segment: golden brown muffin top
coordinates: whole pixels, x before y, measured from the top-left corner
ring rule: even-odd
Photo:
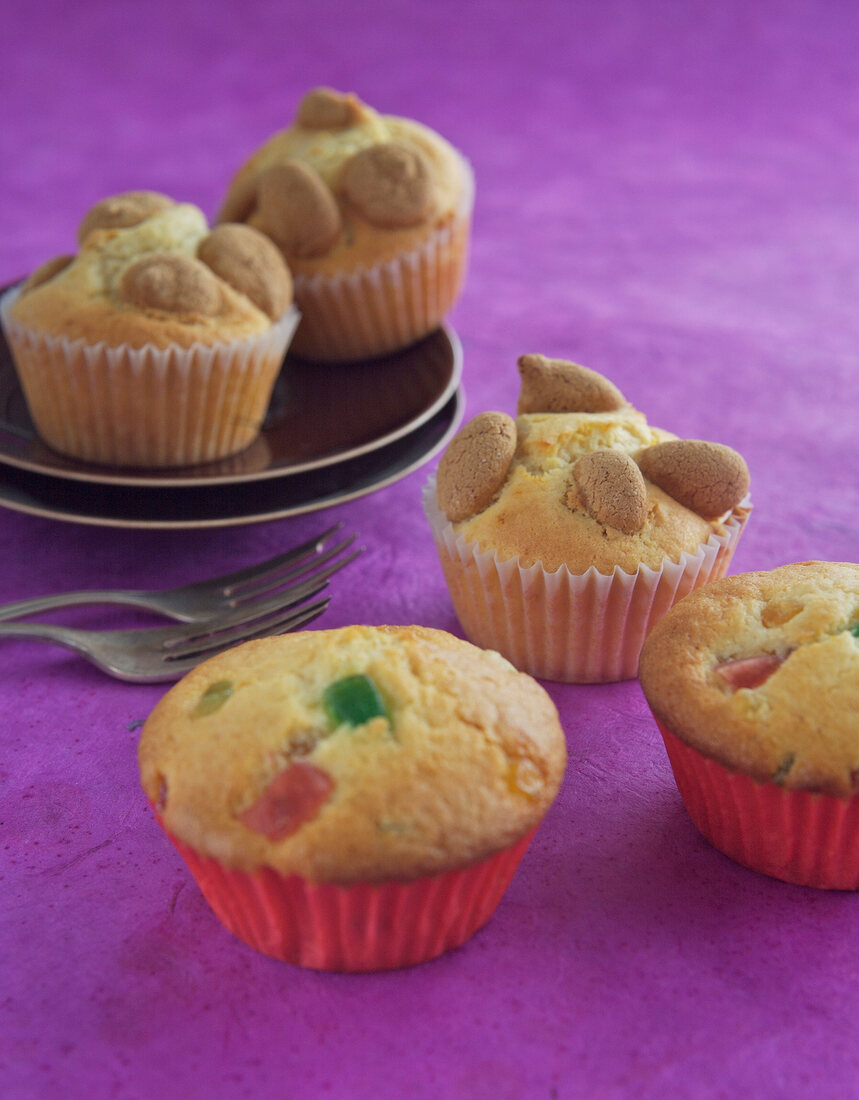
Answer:
[[[814,561],[787,565],[768,571],[735,575],[710,584],[685,597],[660,620],[644,644],[640,664],[640,684],[655,715],[680,739],[731,769],[787,787],[850,796],[859,788],[859,564]]]
[[[248,223],[270,236],[282,250],[294,274],[331,275],[372,266],[421,246],[429,235],[469,209],[472,189],[470,170],[461,156],[439,135],[416,121],[377,113],[354,95],[318,87],[302,98],[291,126],[270,137],[244,164],[233,178],[218,219]]]
[[[159,193],[140,191],[116,195],[100,201],[86,213],[79,228],[80,251],[74,256],[59,257],[38,268],[25,283],[10,313],[15,319],[44,333],[94,343],[102,341],[111,346],[153,344],[158,347],[230,341],[264,332],[292,306],[292,279],[281,254],[268,238],[247,225],[222,225],[210,231],[202,212],[193,205],[176,203]]]
[[[169,831],[197,851],[233,867],[249,870],[265,866],[314,880],[340,883],[416,877],[466,865],[513,844],[540,821],[557,793],[566,763],[565,741],[553,703],[541,686],[500,657],[440,631],[417,627],[354,627],[323,631],[307,631],[246,644],[204,663],[173,687],[157,705],[144,726],[138,751],[143,787]]]
[[[501,413],[483,413],[465,425],[449,445],[438,466],[436,502],[460,535],[505,559],[517,558],[525,568],[538,562],[550,572],[564,565],[577,575],[592,567],[609,574],[616,566],[632,574],[643,564],[658,570],[666,557],[676,562],[684,552],[695,553],[712,533],[721,532],[727,519],[747,495],[749,480],[745,461],[730,447],[698,440],[679,440],[669,432],[651,426],[608,379],[576,363],[529,354],[519,359],[522,384],[516,421]],[[488,424],[504,425],[504,449],[499,448],[499,432],[485,430]]]

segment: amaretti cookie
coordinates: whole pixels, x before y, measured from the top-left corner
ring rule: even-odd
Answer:
[[[159,702],[143,727],[139,750],[142,784],[160,822],[188,864],[215,913],[233,933],[263,953],[318,969],[371,970],[398,967],[424,961],[462,943],[490,919],[534,832],[557,794],[566,762],[565,741],[553,703],[541,687],[502,658],[440,631],[420,627],[356,627],[305,632],[248,643],[206,662],[185,677]]]
[[[694,824],[715,847],[745,866],[786,881],[809,886],[847,889],[859,887],[859,564],[813,561],[724,578],[689,595],[667,614],[648,637],[641,654],[640,677],[642,688],[662,733],[681,795]]]
[[[652,624],[678,599],[697,586],[724,574],[749,512],[747,467],[740,454],[723,444],[681,439],[649,424],[608,379],[580,365],[538,355],[520,357],[521,388],[516,419],[500,412],[480,413],[453,438],[424,494],[424,504],[457,615],[469,640],[500,652],[522,670],[550,680],[592,682],[634,678],[641,645]]]
[[[304,96],[290,126],[269,138],[238,171],[230,186],[220,214],[221,220],[246,222],[270,236],[282,250],[295,279],[296,300],[303,316],[292,348],[296,354],[324,361],[347,361],[386,354],[413,343],[437,327],[457,300],[465,274],[473,197],[473,177],[468,163],[443,137],[416,121],[376,112],[353,95],[318,87]]]
[[[55,450],[79,460],[112,465],[150,467],[189,465],[226,457],[247,448],[259,434],[274,385],[298,319],[293,299],[291,275],[281,253],[265,235],[246,225],[226,224],[210,229],[200,209],[153,192],[138,191],[105,198],[86,213],[79,227],[79,253],[50,260],[0,302],[2,320],[32,419],[42,439]]]

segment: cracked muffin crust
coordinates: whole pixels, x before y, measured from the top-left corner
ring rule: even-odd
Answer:
[[[353,95],[319,87],[303,96],[291,125],[269,138],[240,168],[230,184],[218,220],[245,222],[269,236],[280,247],[296,279],[296,298],[303,315],[294,348],[303,355],[324,360],[348,360],[383,354],[414,342],[438,326],[458,295],[464,274],[473,190],[471,172],[465,160],[444,138],[416,121],[378,113]]]
[[[609,380],[576,364],[529,354],[518,361],[523,382],[519,416],[506,429],[512,440],[503,471],[491,453],[495,436],[475,431],[476,422],[505,414],[485,413],[463,427],[445,452],[438,469],[438,504],[464,537],[496,552],[502,560],[517,557],[525,567],[539,561],[550,572],[562,566],[577,574],[592,566],[607,574],[617,567],[633,573],[642,563],[657,569],[665,557],[676,562],[683,551],[694,552],[745,497],[749,484],[748,471],[740,454],[725,446],[696,440],[679,440],[668,431],[648,425],[645,415],[631,407]],[[466,514],[460,502],[467,485],[473,508]]]
[[[221,226],[211,231],[200,209],[151,192],[130,192],[99,201],[83,218],[79,230],[80,250],[76,256],[55,258],[35,271],[8,312],[11,318],[37,331],[71,340],[82,339],[89,343],[136,347],[221,343],[266,332],[292,305],[292,280],[281,254],[264,235],[245,226]]]
[[[806,562],[725,578],[691,594],[662,619],[644,645],[639,674],[643,690],[656,717],[676,735],[698,751],[760,781],[844,797],[855,795],[859,781],[859,565],[850,563]]]
[[[200,665],[165,696],[147,720],[139,743],[142,785],[168,831],[200,853],[243,871],[266,866],[281,874],[340,884],[414,878],[472,864],[516,843],[543,818],[558,790],[566,760],[565,743],[555,709],[545,690],[500,658],[440,631],[416,627],[353,627],[329,631],[308,631],[250,643]]]

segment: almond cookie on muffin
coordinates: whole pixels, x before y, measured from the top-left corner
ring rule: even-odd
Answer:
[[[786,881],[815,887],[859,889],[859,564],[812,561],[728,577],[708,585],[685,598],[662,619],[647,640],[641,653],[640,682],[664,739],[681,795],[694,824],[715,847],[745,866]]]
[[[451,442],[424,494],[424,503],[456,612],[468,638],[479,645],[500,651],[519,668],[545,679],[590,682],[634,678],[641,645],[652,624],[678,599],[697,585],[724,574],[748,515],[749,474],[743,458],[729,446],[697,440],[683,440],[649,424],[608,379],[578,364],[538,355],[520,357],[521,390],[516,418],[497,412],[482,413],[469,422]]]
[[[499,657],[441,631],[416,627],[358,627],[308,631],[248,643],[199,666],[164,696],[145,723],[139,748],[142,784],[160,822],[182,855],[217,915],[235,935],[266,954],[310,968],[375,971],[419,963],[461,944],[492,916],[537,826],[555,799],[567,761],[565,741],[554,706],[543,688]]]
[[[79,253],[50,260],[1,300],[2,321],[34,425],[45,443],[67,456],[94,463],[146,467],[189,465],[226,457],[246,448],[258,437],[273,388],[298,317],[293,301],[291,276],[281,254],[267,237],[247,225],[226,224],[210,229],[201,210],[154,192],[134,191],[103,199],[88,211],[79,225]]]
[[[376,112],[353,95],[318,87],[303,97],[291,126],[273,135],[244,164],[233,179],[219,216],[222,220],[246,222],[270,236],[284,254],[295,279],[295,295],[303,317],[292,348],[296,354],[323,361],[347,361],[382,355],[413,343],[439,326],[459,295],[465,272],[473,195],[473,178],[467,162],[444,138],[416,121]]]

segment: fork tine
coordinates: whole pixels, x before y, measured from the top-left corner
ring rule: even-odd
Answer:
[[[263,630],[277,622],[300,614],[300,609],[290,604],[272,607],[264,614],[247,615],[234,621],[217,620],[208,625],[198,624],[199,629],[190,635],[167,640],[161,649],[165,660],[177,659],[206,652],[216,647],[223,648],[239,644],[256,631]],[[317,592],[326,586],[321,584]]]
[[[265,575],[317,552],[320,547],[343,527],[343,523],[339,522],[317,536],[269,559],[216,578],[224,591],[229,594],[244,583]],[[198,582],[199,587],[211,585],[212,579]]]
[[[238,608],[269,593],[281,591],[286,595],[285,584],[289,592],[300,593],[302,584],[293,584],[299,577],[307,575],[306,584],[320,577],[332,576],[364,552],[362,546],[347,556],[331,563],[326,570],[317,567],[326,564],[350,547],[355,540],[353,535],[309,561],[303,562],[284,573],[274,570],[261,576],[261,583],[253,586],[247,585],[241,593],[233,597],[232,606]],[[233,595],[232,590],[226,590],[224,595]]]
[[[316,542],[316,549],[309,553],[302,554],[300,558],[287,561],[273,559],[271,563],[263,562],[263,569],[258,569],[239,584],[228,584],[223,586],[223,594],[232,598],[235,604],[241,603],[277,586],[281,586],[329,561],[351,545],[356,539],[352,534],[348,539],[344,539],[325,551],[321,551],[322,542]]]
[[[230,613],[211,620],[175,627],[164,628],[161,633],[161,645],[177,657],[186,653],[199,651],[205,639],[216,638],[243,640],[247,635],[247,629],[256,621],[262,622],[270,617],[293,608],[309,599],[327,587],[329,578],[362,553],[359,548],[347,557],[331,563],[327,568],[312,575],[301,585],[277,592],[266,600],[241,605]]]
[[[327,577],[311,578],[299,592],[291,590],[287,593],[280,593],[260,603],[241,607],[235,611],[208,621],[179,628],[167,628],[162,632],[161,643],[164,651],[177,657],[199,651],[214,643],[236,643],[244,639],[257,622],[261,626],[277,616],[283,617],[294,611],[296,607],[318,593],[327,586]]]
[[[255,630],[244,633],[240,638],[223,639],[220,635],[211,637],[207,647],[204,639],[195,651],[178,655],[177,650],[171,650],[164,656],[164,667],[177,677],[192,669],[207,659],[227,650],[242,642],[279,635],[291,631],[316,619],[323,613],[330,603],[330,596],[293,610]]]

